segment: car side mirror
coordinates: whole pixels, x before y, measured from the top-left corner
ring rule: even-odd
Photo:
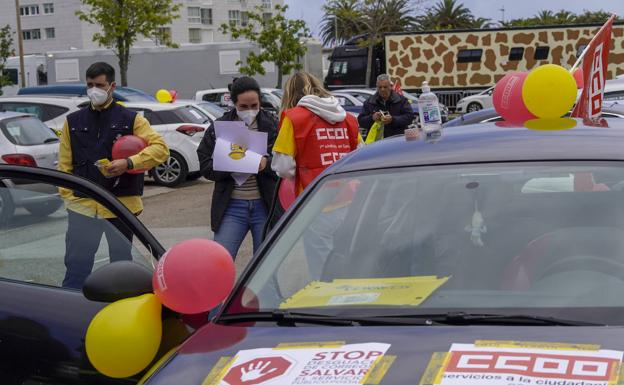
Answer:
[[[83,295],[89,300],[101,302],[112,302],[149,293],[153,293],[152,282],[152,272],[144,266],[131,261],[117,261],[106,265],[91,273],[87,278],[83,286]]]

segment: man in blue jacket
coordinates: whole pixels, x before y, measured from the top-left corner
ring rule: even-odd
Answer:
[[[400,134],[402,135],[414,119],[414,114],[410,102],[405,98],[392,90],[392,82],[387,74],[378,75],[377,82],[377,92],[373,95],[364,103],[362,112],[358,115],[358,120],[360,127],[365,128],[368,132],[375,121],[384,125],[384,138]]]

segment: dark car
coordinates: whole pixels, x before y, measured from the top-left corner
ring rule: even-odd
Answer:
[[[624,120],[606,119],[587,127],[581,120],[565,119],[532,125],[533,129],[490,123],[441,132],[441,137],[409,141],[400,136],[375,143],[349,154],[329,168],[306,189],[271,232],[212,321],[198,329],[150,370],[141,383],[146,385],[195,384],[245,385],[338,384],[593,384],[617,383],[620,378],[624,331],[624,210],[620,209],[624,196]],[[85,356],[84,335],[90,320],[111,298],[115,286],[96,294],[101,302],[86,299],[80,292],[54,287],[62,275],[63,225],[62,215],[38,231],[26,231],[14,223],[2,232],[0,282],[0,370],[6,383],[81,384],[130,384],[137,379],[106,379],[96,373]],[[139,221],[111,195],[83,179],[49,170],[0,165],[0,177],[26,179],[79,190],[114,211],[151,253],[134,252],[146,266],[165,251]],[[46,277],[33,276],[31,265],[50,266]],[[116,265],[100,261],[99,273]],[[127,273],[118,270],[115,282]],[[142,294],[126,289],[125,296]],[[179,318],[167,310],[162,316]]]
[[[431,140],[407,141],[401,136],[376,143],[350,154],[326,171],[299,199],[271,233],[212,323],[193,334],[145,384],[197,383],[232,384],[365,384],[512,384],[526,377],[539,384],[580,383],[589,379],[614,379],[622,357],[624,268],[624,212],[618,208],[624,196],[624,123],[615,118],[594,127],[570,119],[528,129],[485,124],[445,133],[432,144]]]
[[[52,95],[83,96],[87,96],[86,87],[84,84],[70,84],[66,85],[59,85],[37,86],[20,88],[17,95]],[[114,100],[125,102],[154,102],[157,100],[154,97],[140,90],[128,87],[124,87],[118,86],[113,93]]]

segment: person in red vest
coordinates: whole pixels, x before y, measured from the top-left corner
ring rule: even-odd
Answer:
[[[299,195],[312,181],[328,167],[343,156],[363,145],[357,120],[353,115],[347,114],[338,101],[326,90],[317,78],[306,72],[298,72],[287,81],[284,89],[281,118],[278,134],[273,150],[272,168],[281,178],[295,178],[295,194]],[[303,234],[303,239],[311,280],[320,279],[325,262],[333,247],[334,229],[338,227],[344,218],[346,208],[352,200],[357,184],[352,183],[344,186],[316,217]]]
[[[272,168],[281,178],[295,178],[295,192],[298,196],[322,171],[346,154],[364,144],[359,133],[359,126],[356,118],[344,110],[336,98],[331,95],[317,78],[306,72],[298,72],[287,81],[284,90],[281,118],[278,135],[273,150],[273,159]]]

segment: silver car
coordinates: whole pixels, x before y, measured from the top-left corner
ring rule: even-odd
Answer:
[[[59,139],[54,132],[35,117],[29,114],[10,112],[0,112],[0,163],[56,169],[58,163]],[[33,215],[40,216],[47,216],[58,210],[63,204],[56,191],[50,191],[49,186],[24,180],[12,179],[1,179],[0,184],[0,222],[5,223],[14,213],[16,209],[23,208]]]

